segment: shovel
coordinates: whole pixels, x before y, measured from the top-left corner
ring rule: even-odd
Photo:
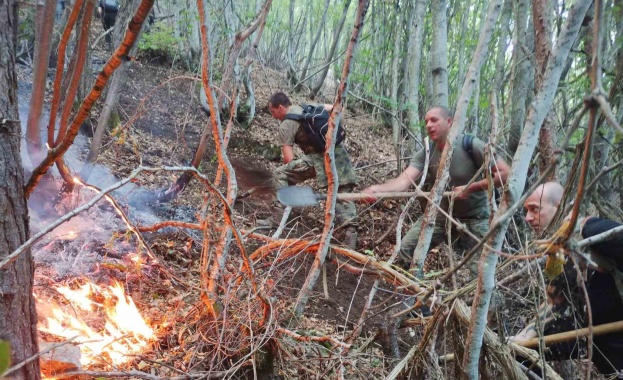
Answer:
[[[326,194],[319,194],[314,192],[312,188],[304,186],[292,186],[283,188],[277,190],[277,198],[283,205],[293,207],[304,207],[317,205],[317,202],[327,198]],[[364,200],[372,198],[378,199],[385,198],[409,198],[415,195],[422,197],[431,194],[428,192],[388,192],[386,193],[375,193],[372,195],[365,193],[337,193],[337,200],[342,201],[347,201]],[[453,192],[443,192],[444,196],[450,196]]]

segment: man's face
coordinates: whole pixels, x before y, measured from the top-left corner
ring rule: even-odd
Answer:
[[[287,112],[287,108],[282,105],[276,106],[269,104],[269,110],[272,116],[276,119],[282,121],[284,120]]]
[[[526,213],[525,220],[536,233],[540,233],[551,221],[557,209],[557,205],[552,204],[547,198],[543,196],[543,192],[542,188],[539,188],[531,194],[525,201],[524,206]]]
[[[443,116],[444,114],[443,110],[438,108],[433,108],[427,112],[425,116],[425,124],[428,135],[430,139],[434,141],[445,140],[449,132],[452,122],[452,118]]]

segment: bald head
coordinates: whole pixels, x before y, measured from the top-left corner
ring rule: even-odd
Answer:
[[[525,221],[531,226],[535,232],[539,233],[543,231],[552,220],[560,203],[565,189],[558,182],[547,182],[537,187],[531,195],[525,200],[524,207],[526,210],[526,214]]]

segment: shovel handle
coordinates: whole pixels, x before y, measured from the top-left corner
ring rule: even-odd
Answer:
[[[375,198],[373,199],[390,198],[409,198],[415,195],[419,197],[428,196],[430,195],[430,192],[418,192],[420,193],[412,192],[382,192],[378,193],[371,195],[367,193],[337,193],[337,199],[343,201],[349,201],[366,199]],[[445,196],[449,196],[453,194],[453,192],[444,192],[443,195]]]

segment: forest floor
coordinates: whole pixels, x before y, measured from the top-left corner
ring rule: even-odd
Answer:
[[[127,234],[118,231],[109,238],[122,241],[112,244],[103,240],[90,246],[99,252],[97,270],[88,269],[91,278],[122,281],[146,319],[157,328],[158,341],[151,350],[140,355],[133,361],[146,372],[155,371],[159,376],[166,377],[193,370],[211,368],[198,346],[207,344],[198,319],[197,303],[201,302],[197,291],[201,278],[201,232],[181,229],[168,228],[144,234],[154,253],[164,264],[171,276],[158,272],[153,262],[139,271],[112,251],[129,251]],[[107,136],[98,163],[119,179],[125,177],[140,164],[151,167],[187,165],[209,120],[199,103],[199,80],[197,75],[139,59],[131,67],[122,88],[118,111],[121,116],[120,128]],[[248,173],[267,172],[280,165],[280,153],[276,138],[278,123],[267,110],[267,100],[273,92],[287,90],[286,74],[255,65],[253,72],[257,110],[256,117],[248,128],[233,127],[227,153],[236,168],[241,168],[238,182],[241,193],[253,186],[255,178],[248,178]],[[352,273],[330,262],[314,291],[299,328],[312,334],[344,337],[357,323],[375,281],[374,277]],[[343,119],[348,134],[344,144],[360,177],[359,190],[397,176],[394,148],[391,143],[391,129],[359,103],[347,106]],[[380,283],[377,297],[357,345],[362,350],[349,358],[347,379],[383,378],[393,368],[394,360],[384,354],[377,342],[371,343],[379,330],[395,290],[391,285]],[[405,202],[400,200],[383,200],[372,205],[359,203],[359,251],[386,261],[393,253],[395,242],[395,224]],[[276,371],[284,378],[335,378],[335,358],[308,345],[304,350],[291,342],[287,349],[281,348]],[[295,300],[309,269],[311,257],[296,257],[281,263],[262,275],[270,277],[275,285],[271,295],[283,310],[287,310]],[[209,193],[199,181],[193,180],[177,199],[166,205],[148,205],[158,220],[174,220],[195,223]],[[512,335],[529,317],[526,283],[513,290],[514,300],[498,306],[492,321],[495,329]],[[255,230],[257,220],[270,215],[271,195],[259,193],[237,201],[233,218],[236,226],[242,230],[270,234],[275,231]],[[323,230],[323,206],[295,209],[284,234],[284,238],[303,237],[315,240]],[[434,280],[450,267],[449,255],[456,262],[461,259],[458,252],[450,252],[443,244],[440,249],[431,250],[426,266],[427,280]],[[164,189],[178,178],[178,172],[145,173],[132,181],[135,186],[150,191]],[[35,284],[39,289],[48,286],[51,280],[67,282],[67,274],[54,274],[47,265],[39,264]],[[199,169],[209,178],[214,178],[218,166],[212,142]],[[406,328],[399,333],[403,355],[423,334],[416,328]],[[419,214],[419,207],[415,206],[405,221],[404,234]],[[93,218],[117,218],[101,205],[99,214],[92,214]],[[457,275],[457,286],[466,283],[470,275],[467,269]],[[293,103],[306,103],[305,94],[290,94]],[[101,99],[91,114],[90,122],[96,123],[101,105]],[[249,241],[246,248],[250,252],[260,246],[260,242]],[[335,244],[340,244],[340,231],[336,231]],[[317,101],[332,103],[332,96]],[[185,325],[194,320],[194,329]],[[438,354],[447,353],[439,346]]]

